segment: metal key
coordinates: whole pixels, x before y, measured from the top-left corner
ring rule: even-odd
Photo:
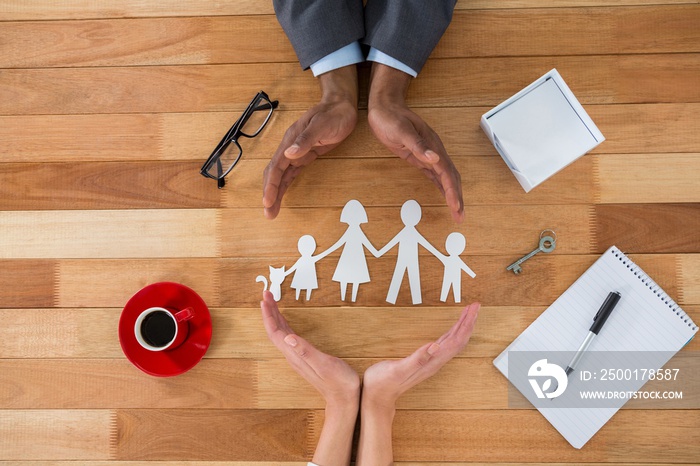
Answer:
[[[522,270],[521,265],[522,263],[535,255],[540,252],[550,253],[555,249],[556,241],[555,239],[556,235],[552,230],[546,230],[541,233],[539,244],[539,247],[507,267],[507,270],[512,270],[515,274],[519,274]],[[554,236],[544,235],[544,233],[550,231],[551,231]]]

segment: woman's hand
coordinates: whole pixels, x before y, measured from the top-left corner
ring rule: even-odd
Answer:
[[[395,361],[382,361],[368,368],[364,375],[363,388],[363,410],[365,402],[392,409],[400,396],[411,388],[434,375],[466,346],[471,336],[480,307],[480,303],[472,303],[463,310],[458,320],[449,331],[440,337],[437,341],[423,345],[411,355],[401,360]]]
[[[270,292],[264,291],[261,305],[263,321],[268,336],[273,343],[283,354],[293,369],[311,384],[324,398],[327,404],[348,407],[353,407],[356,414],[359,405],[360,381],[358,374],[346,363],[340,359],[323,353],[301,337],[295,334],[280,311]]]

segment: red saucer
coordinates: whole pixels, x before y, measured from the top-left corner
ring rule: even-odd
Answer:
[[[128,301],[121,314],[119,325],[119,338],[122,349],[128,360],[141,370],[151,375],[165,377],[179,375],[194,367],[204,356],[209,346],[212,333],[211,316],[205,303],[198,294],[186,286],[170,282],[162,282],[147,286],[138,292]],[[195,315],[189,322],[189,332],[187,338],[178,348],[156,352],[147,350],[138,343],[134,334],[134,325],[141,312],[151,307],[163,307],[171,309],[183,309],[190,306],[195,310]]]

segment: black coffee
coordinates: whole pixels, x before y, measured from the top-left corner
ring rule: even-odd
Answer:
[[[160,348],[165,346],[172,341],[176,333],[176,325],[171,315],[163,311],[156,311],[149,314],[141,323],[141,333],[145,341],[151,346]]]

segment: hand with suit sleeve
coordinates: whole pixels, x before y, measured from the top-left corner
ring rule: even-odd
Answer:
[[[271,220],[278,215],[282,199],[288,187],[304,167],[313,162],[316,158],[329,152],[349,136],[355,127],[357,120],[357,109],[358,91],[357,70],[355,64],[327,72],[318,77],[322,93],[321,101],[303,114],[300,119],[289,127],[280,144],[263,173],[263,203],[265,216]]]
[[[371,72],[368,106],[368,122],[375,136],[393,153],[419,169],[435,184],[444,196],[453,218],[456,222],[461,223],[464,217],[464,209],[462,193],[461,176],[448,154],[439,136],[423,119],[408,108],[405,99],[412,77],[398,70],[379,63],[374,63]]]

